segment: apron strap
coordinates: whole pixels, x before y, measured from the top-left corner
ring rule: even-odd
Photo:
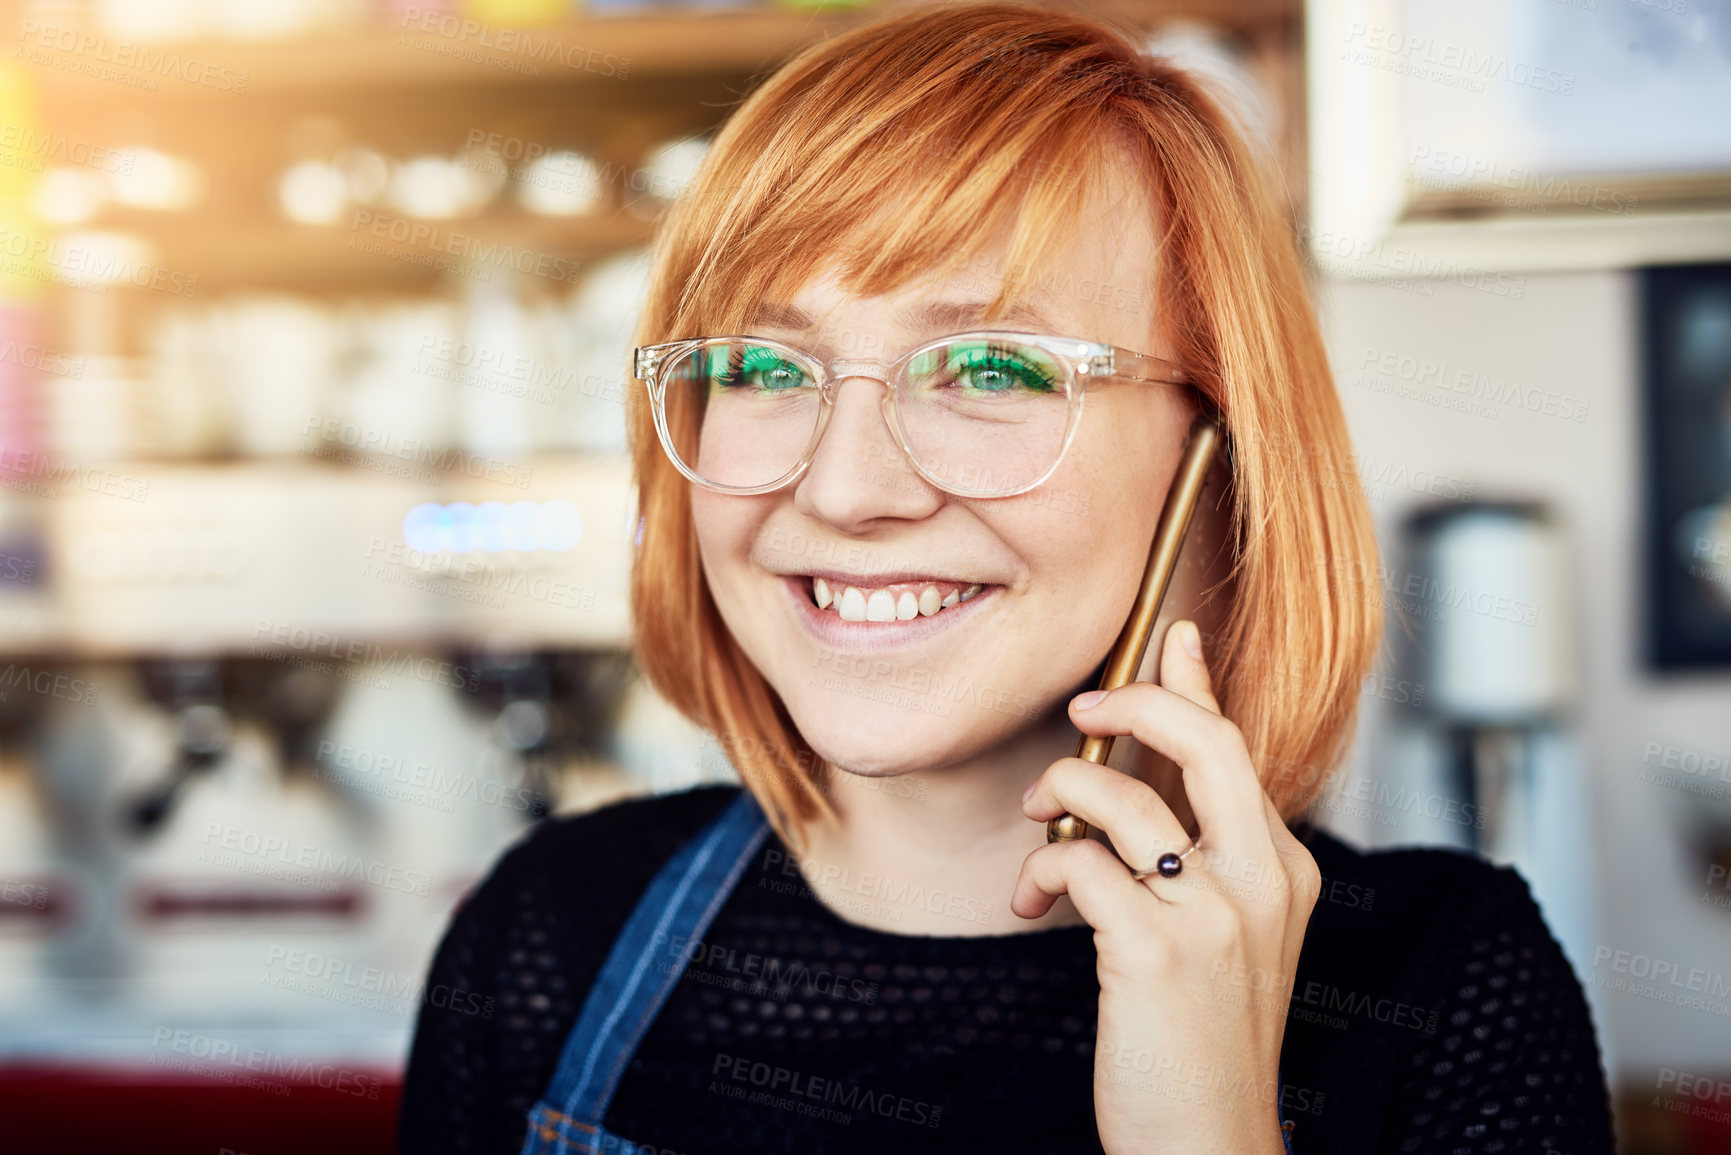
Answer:
[[[553,1080],[531,1112],[522,1155],[595,1150],[602,1120],[632,1055],[683,974],[700,941],[771,829],[751,792],[743,787],[737,797],[661,867],[619,934],[564,1045]]]
[[[1286,1155],[1294,1155],[1291,1136],[1295,1125],[1295,1121],[1282,1119],[1283,1103],[1283,1079],[1277,1068],[1277,1077],[1276,1116],[1279,1123]]]

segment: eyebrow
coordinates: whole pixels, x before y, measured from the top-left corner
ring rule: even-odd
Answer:
[[[976,326],[982,321],[988,301],[961,301],[957,302],[927,302],[906,307],[898,312],[897,319],[907,328],[916,332],[954,331]],[[813,328],[816,323],[809,313],[795,306],[773,302],[763,302],[758,308],[751,321],[753,325],[803,332]],[[1017,302],[1007,310],[1001,321],[1023,323],[1044,331],[1056,332],[1058,327],[1038,309]]]

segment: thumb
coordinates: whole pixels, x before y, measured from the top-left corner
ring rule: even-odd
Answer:
[[[1202,654],[1200,633],[1195,621],[1186,619],[1175,622],[1168,628],[1163,642],[1160,672],[1160,685],[1217,714],[1222,713],[1213,692],[1211,676]]]

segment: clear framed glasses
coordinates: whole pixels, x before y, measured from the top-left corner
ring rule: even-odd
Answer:
[[[1031,490],[1055,472],[1076,432],[1087,387],[1114,379],[1193,388],[1181,368],[1169,361],[1097,341],[983,329],[934,339],[887,363],[870,358],[835,358],[826,362],[781,341],[753,336],[719,336],[666,342],[634,349],[633,375],[648,386],[658,436],[671,461],[689,480],[717,492],[747,495],[771,492],[796,480],[809,467],[835,406],[839,381],[856,376],[872,377],[886,386],[879,403],[885,420],[909,465],[929,483],[953,495],[984,498],[1010,496]]]

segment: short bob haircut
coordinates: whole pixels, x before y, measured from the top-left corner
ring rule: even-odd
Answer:
[[[1192,78],[1101,19],[996,1],[911,6],[808,48],[774,73],[733,113],[656,235],[647,300],[635,344],[746,331],[760,301],[786,300],[833,260],[848,292],[874,297],[934,274],[954,274],[998,236],[1012,239],[991,319],[1032,291],[1091,292],[1085,272],[1056,274],[1068,229],[1113,166],[1133,165],[1159,215],[1159,265],[1128,296],[1141,309],[1157,306],[1178,358],[1227,426],[1230,468],[1230,605],[1208,645],[1222,711],[1241,728],[1265,787],[1288,822],[1310,807],[1350,741],[1360,690],[1380,644],[1376,541],[1284,198],[1232,119]],[[687,480],[664,458],[642,388],[631,392],[628,417],[641,520],[631,585],[637,663],[659,694],[716,738],[786,844],[803,850],[806,821],[836,815],[827,797],[830,770],[798,733],[783,703],[725,628],[702,571]]]

